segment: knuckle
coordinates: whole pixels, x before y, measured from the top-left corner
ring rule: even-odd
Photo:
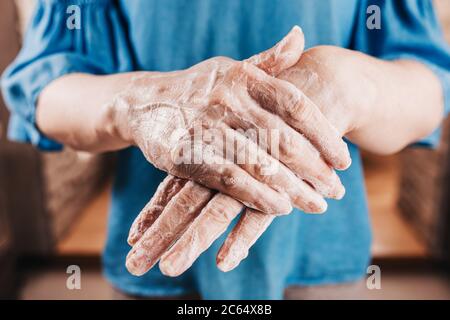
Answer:
[[[201,165],[183,162],[174,165],[171,173],[178,176],[185,178],[197,178],[202,176],[202,167]]]
[[[243,179],[242,175],[232,168],[226,168],[223,172],[221,176],[221,183],[224,188],[229,189],[233,189],[238,187],[242,185]]]
[[[227,208],[219,206],[213,206],[209,208],[208,213],[211,219],[218,223],[225,224],[227,221],[228,223],[228,217],[227,213],[229,213],[229,210],[228,212]]]
[[[211,93],[209,99],[209,105],[229,105],[229,103],[230,99],[229,94],[224,85],[218,85]]]
[[[239,203],[233,199],[233,203],[229,203],[231,199],[220,195],[215,197],[211,203],[208,214],[216,221],[224,224],[229,222],[238,212],[239,208],[235,209],[236,205],[233,205],[234,202]]]
[[[321,213],[324,211],[323,204],[322,206],[319,202],[312,200],[305,202],[305,207],[304,211],[308,213]]]
[[[217,63],[224,64],[226,64],[234,62],[234,60],[228,57],[224,56],[218,56],[211,59],[211,60]]]
[[[245,61],[235,61],[230,69],[230,70],[233,75],[241,77],[244,76],[246,77],[251,76],[257,75],[258,68],[250,63]]]
[[[288,116],[293,119],[299,121],[303,123],[308,122],[312,117],[312,109],[308,107],[305,96],[300,94],[295,94],[290,97],[285,109]]]
[[[224,56],[218,56],[206,60],[201,63],[201,65],[207,68],[212,69],[216,68],[220,68],[227,65],[231,64],[233,61],[232,59]]]
[[[247,70],[246,64],[245,62],[237,61],[235,63],[234,61],[228,71],[228,74],[233,77],[241,76],[247,73],[246,68]]]

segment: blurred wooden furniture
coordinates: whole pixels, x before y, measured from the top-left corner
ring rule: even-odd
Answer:
[[[99,256],[103,250],[106,238],[107,228],[107,218],[112,186],[112,182],[108,181],[99,194],[89,202],[87,206],[80,212],[79,217],[74,223],[70,231],[58,241],[56,252],[58,255],[67,256]]]
[[[15,274],[14,270],[15,264],[15,258],[13,249],[12,236],[10,230],[10,224],[6,212],[5,198],[5,194],[0,186],[0,299],[9,298],[13,295],[15,283]],[[0,160],[1,163],[1,157]]]
[[[402,166],[401,191],[399,201],[403,214],[411,223],[427,244],[428,250],[433,257],[450,262],[450,119],[447,119],[443,128],[441,142],[437,150],[429,150],[417,148],[405,150],[402,154],[401,160]],[[435,0],[436,8],[447,40],[450,44],[450,0]]]
[[[442,142],[437,150],[429,150],[417,148],[406,150],[401,154],[402,171],[401,180],[401,190],[399,200],[399,204],[402,210],[403,215],[408,219],[426,243],[430,254],[436,258],[449,260],[450,256],[450,209],[449,205],[450,193],[450,150],[449,146],[450,136],[450,120],[448,120],[442,135]]]
[[[0,100],[0,299],[12,297],[15,283],[15,274],[14,270],[15,262],[15,256],[13,248],[13,236],[11,230],[10,220],[7,210],[7,199],[6,190],[7,186],[2,178],[2,155],[3,145],[5,144],[6,126],[8,119],[8,115],[1,99]],[[0,71],[4,69],[14,56],[18,49],[19,45],[14,33],[7,32],[14,22],[14,7],[13,1],[0,1],[0,11],[5,13],[0,20],[0,44],[1,48],[0,63]]]
[[[401,164],[399,155],[385,156],[376,156],[363,153],[365,182],[367,190],[371,222],[372,222],[373,236],[372,254],[374,258],[422,258],[427,256],[425,243],[418,238],[416,232],[412,227],[403,217],[400,209],[398,205],[398,196],[400,192],[400,180]]]
[[[441,24],[445,34],[447,40],[450,44],[450,1],[446,0],[434,0],[435,7]]]

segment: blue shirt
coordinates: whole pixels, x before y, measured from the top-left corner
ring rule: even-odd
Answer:
[[[280,39],[295,25],[300,25],[304,31],[308,47],[324,44],[356,49],[383,59],[409,58],[418,60],[428,65],[440,79],[444,88],[446,111],[450,105],[450,51],[443,39],[430,0],[391,1],[387,0],[286,0],[282,1],[264,0],[199,0],[195,1],[169,0],[132,0],[126,1],[84,0],[39,1],[25,38],[21,52],[2,77],[3,94],[12,114],[8,132],[12,139],[30,142],[43,150],[59,150],[60,144],[45,137],[35,126],[35,101],[41,90],[52,80],[70,72],[105,74],[136,70],[166,71],[186,68],[207,58],[220,55],[243,59],[270,47]],[[175,278],[164,277],[156,266],[142,277],[134,277],[125,270],[125,257],[130,248],[126,241],[129,228],[134,218],[152,195],[165,174],[146,162],[139,149],[131,148],[120,151],[114,184],[106,247],[104,253],[104,269],[106,277],[117,287],[128,293],[155,296],[174,295],[197,292],[205,298],[281,298],[285,287],[292,284],[312,285],[356,280],[364,276],[370,257],[371,236],[361,162],[357,146],[349,144],[353,163],[350,169],[339,174],[348,192],[342,201],[330,201],[326,215],[306,215],[300,212],[276,219],[251,250],[249,256],[233,272],[223,273],[215,267],[215,255],[224,239],[222,236],[183,276]],[[366,26],[366,9],[372,3],[381,8],[381,30],[369,30]],[[81,30],[66,29],[67,7],[70,3],[78,5],[81,13]],[[420,142],[427,145],[436,144],[440,135],[436,133]]]

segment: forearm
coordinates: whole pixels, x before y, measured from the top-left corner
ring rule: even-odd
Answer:
[[[362,115],[361,118],[366,119],[360,126],[347,134],[348,138],[363,148],[376,153],[387,154],[396,152],[428,135],[438,127],[443,118],[443,96],[442,87],[438,79],[431,70],[421,63],[410,60],[401,60],[389,62],[361,55],[363,75],[371,84],[371,88],[366,91],[366,100],[368,104],[369,116]]]
[[[113,121],[114,115],[113,100],[117,93],[123,91],[136,73],[125,73],[103,76],[98,76],[78,73],[74,73],[62,77],[49,84],[41,93],[38,100],[36,116],[37,127],[46,135],[77,150],[95,152],[112,151],[127,147],[130,143],[122,139],[118,133]]]

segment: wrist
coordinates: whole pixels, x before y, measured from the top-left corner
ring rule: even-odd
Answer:
[[[129,127],[128,114],[130,105],[126,103],[127,99],[126,100],[120,90],[119,93],[108,102],[102,105],[99,109],[99,115],[97,119],[95,129],[97,134],[104,143],[104,145],[108,147],[109,150],[116,150],[124,148],[134,144],[132,136]]]
[[[348,95],[349,98],[346,102],[352,111],[349,117],[348,125],[344,134],[352,140],[358,140],[358,137],[365,135],[368,129],[369,131],[375,120],[379,118],[379,113],[383,113],[384,106],[380,100],[380,93],[383,92],[378,74],[377,65],[375,59],[366,55],[356,52],[352,52],[354,63],[359,61],[359,67],[355,69],[351,76],[351,81],[346,86],[347,90],[351,90],[352,93]]]
[[[100,115],[98,123],[98,128],[104,138],[110,141],[115,145],[123,147],[127,147],[135,144],[134,138],[130,129],[130,121],[129,117],[131,106],[130,102],[134,100],[128,98],[131,88],[137,79],[141,79],[148,72],[133,72],[118,75],[110,85],[112,89],[111,91],[116,93],[112,98],[108,98],[108,102],[103,105],[100,110]]]
[[[101,109],[101,115],[98,127],[98,131],[107,139],[116,143],[115,144],[128,146],[128,145],[132,144],[132,140],[125,126],[124,118],[122,115],[124,111],[121,108],[114,100],[112,103],[103,105]]]

